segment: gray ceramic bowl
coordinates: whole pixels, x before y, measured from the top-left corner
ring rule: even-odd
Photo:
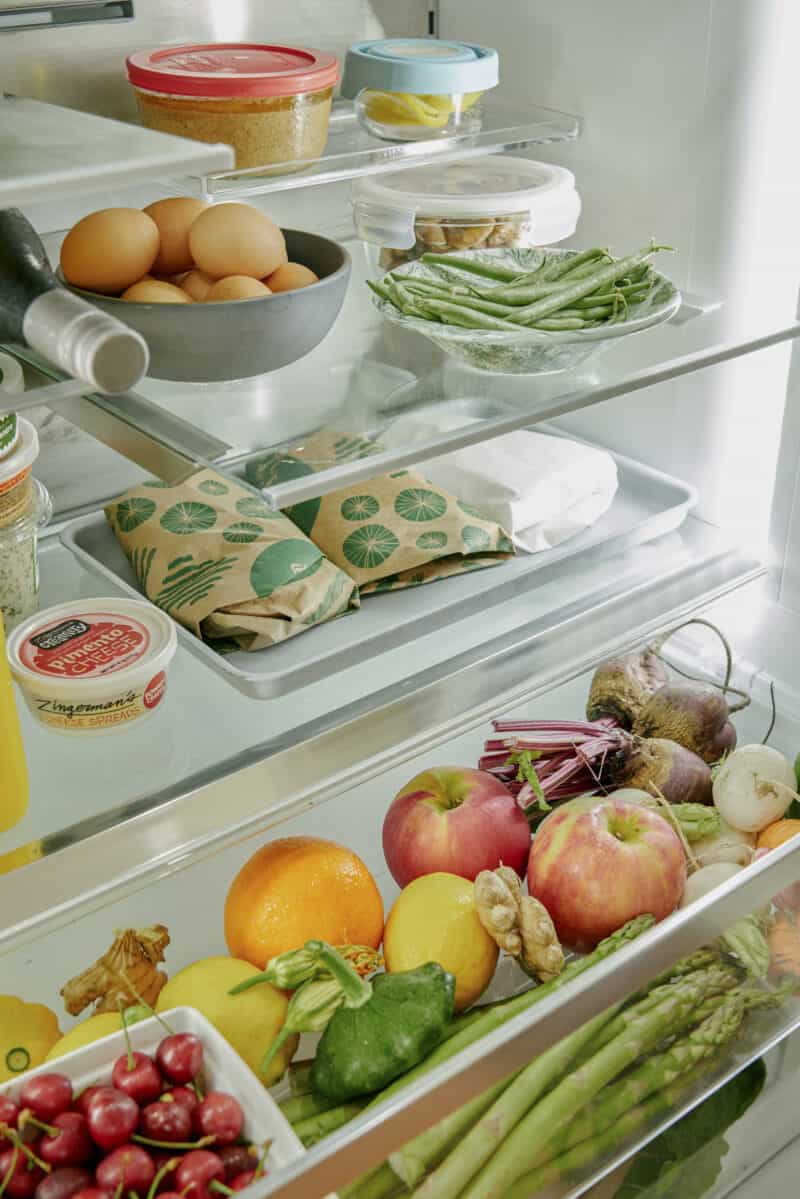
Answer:
[[[319,276],[319,282],[296,290],[249,300],[184,305],[152,304],[125,301],[76,288],[71,290],[140,332],[148,344],[151,357],[149,375],[161,379],[189,382],[213,382],[254,376],[270,372],[294,362],[311,351],[327,334],[342,308],[352,264],[347,250],[336,242],[313,233],[284,229],[289,259],[306,265]]]

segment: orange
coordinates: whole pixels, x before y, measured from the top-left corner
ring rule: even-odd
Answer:
[[[768,826],[760,832],[757,842],[757,849],[774,849],[800,833],[800,819],[781,819]]]
[[[358,944],[377,948],[382,940],[384,917],[382,899],[373,877],[358,855],[330,841],[309,837],[288,837],[267,843],[249,859],[234,879],[227,896],[224,915],[225,936],[230,954],[263,969],[269,959],[283,952],[301,947],[308,939],[322,939],[333,945]]]

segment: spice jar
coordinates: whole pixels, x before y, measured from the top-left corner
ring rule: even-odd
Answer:
[[[356,233],[366,246],[370,271],[387,271],[428,251],[440,254],[482,248],[529,248],[557,243],[575,233],[581,205],[572,172],[560,166],[511,156],[491,156],[484,159],[444,164],[433,163],[353,182],[352,201]]]
[[[356,43],[347,51],[341,95],[354,100],[358,120],[368,131],[385,140],[404,141],[475,132],[483,125],[483,94],[497,85],[500,76],[496,50],[473,44],[424,38],[386,39]]]
[[[222,43],[171,47],[136,52],[127,58],[128,81],[134,86],[142,124],[162,132],[211,143],[227,143],[235,149],[237,168],[253,168],[277,164],[281,167],[264,173],[291,173],[322,154],[327,140],[333,89],[338,77],[338,63],[333,55],[304,48],[244,43]]]
[[[31,476],[31,469],[38,455],[38,438],[34,427],[26,420],[18,418],[19,439],[15,450],[0,461],[0,608],[7,631],[37,610],[39,585],[38,554],[38,537],[52,515],[52,505],[46,487]]]

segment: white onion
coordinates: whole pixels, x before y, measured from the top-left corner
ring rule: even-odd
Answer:
[[[739,747],[720,766],[713,780],[713,800],[720,814],[733,828],[750,832],[758,832],[783,816],[795,796],[795,777],[793,767],[783,755],[771,747],[757,744]]]
[[[685,907],[697,900],[741,872],[742,867],[730,862],[717,862],[702,868],[691,875],[687,881],[680,907]]]
[[[716,863],[731,863],[741,866],[749,865],[753,858],[756,839],[756,834],[733,828],[720,816],[720,827],[718,832],[695,842],[691,847],[692,855],[701,868]]]

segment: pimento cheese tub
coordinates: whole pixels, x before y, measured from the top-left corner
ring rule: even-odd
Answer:
[[[109,733],[151,715],[165,697],[167,670],[176,650],[177,638],[174,622],[157,608],[145,602],[118,598],[91,598],[53,606],[24,621],[10,636],[7,648],[12,675],[22,691],[29,709],[42,724],[59,733]]]

